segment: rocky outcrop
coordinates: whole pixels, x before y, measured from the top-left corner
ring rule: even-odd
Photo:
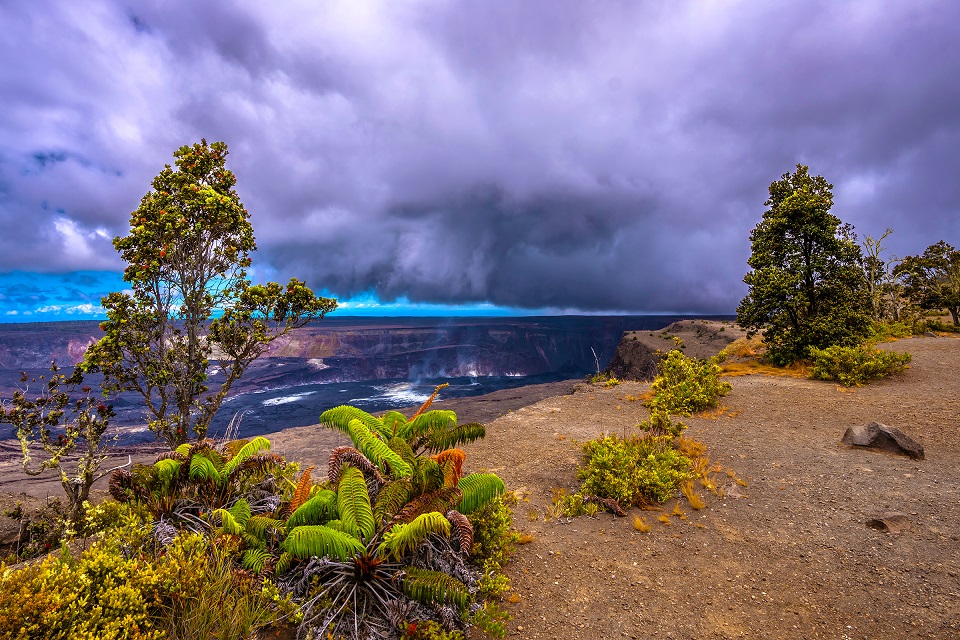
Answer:
[[[841,441],[845,444],[876,449],[906,456],[914,459],[923,460],[925,457],[924,446],[898,428],[875,422],[865,425],[860,425],[848,428],[845,432]]]
[[[698,319],[675,322],[658,331],[628,331],[624,333],[613,357],[606,370],[608,374],[620,379],[645,381],[650,380],[656,375],[658,364],[663,355],[674,349],[679,348],[689,357],[706,358],[715,355],[735,340],[745,335],[745,331],[733,322]],[[681,341],[679,347],[675,338]]]

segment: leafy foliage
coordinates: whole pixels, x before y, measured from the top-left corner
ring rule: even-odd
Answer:
[[[867,345],[855,347],[845,347],[835,346],[824,349],[810,348],[810,354],[813,360],[810,377],[823,380],[834,380],[846,386],[859,386],[869,380],[881,378],[903,372],[906,366],[911,360],[910,354],[883,350]]]
[[[622,439],[616,436],[609,436],[590,441],[582,446],[583,462],[577,477],[583,481],[581,490],[583,494],[615,499],[621,506],[640,506],[662,503],[675,494],[681,482],[690,476],[690,460],[672,446],[672,438],[668,436],[654,437],[633,437]]]
[[[275,282],[253,286],[245,274],[256,246],[248,214],[234,189],[235,177],[225,166],[226,144],[202,142],[182,147],[174,153],[176,169],[167,166],[153,179],[152,186],[130,218],[130,234],[114,239],[114,245],[127,265],[123,276],[131,292],[114,292],[101,300],[108,318],[101,326],[105,336],[87,350],[82,367],[85,372],[103,372],[107,392],[135,391],[143,398],[149,417],[149,428],[175,448],[193,434],[201,439],[234,382],[273,340],[335,309],[336,300],[318,297],[300,281],[292,278],[285,288]],[[218,389],[209,389],[207,382],[211,360],[215,360],[225,375]]]
[[[464,493],[458,509],[461,513],[468,515],[484,504],[498,497],[503,493],[505,488],[502,480],[494,474],[476,473],[463,477],[458,483],[458,488]]]
[[[715,405],[718,399],[730,391],[732,386],[719,378],[722,371],[721,364],[725,358],[725,353],[706,359],[701,359],[688,357],[678,350],[672,350],[658,364],[659,372],[650,386],[654,396],[650,403],[651,411],[658,410],[672,414],[686,416]]]
[[[925,310],[947,309],[955,325],[960,327],[960,251],[943,241],[930,245],[921,256],[907,256],[893,271],[904,283],[906,296],[919,308]]]
[[[764,203],[768,208],[761,221],[751,232],[752,253],[748,263],[752,270],[743,278],[750,290],[737,309],[738,323],[753,332],[762,331],[767,347],[767,357],[780,366],[806,357],[808,347],[824,348],[833,345],[854,346],[862,342],[869,330],[871,304],[862,267],[862,255],[851,226],[845,225],[830,212],[833,202],[832,186],[822,176],[810,176],[807,166],[797,165],[796,172],[785,174],[769,188],[770,198]]]

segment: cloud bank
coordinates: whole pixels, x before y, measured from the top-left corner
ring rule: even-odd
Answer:
[[[494,304],[511,308],[730,313],[742,296],[750,229],[760,220],[768,184],[800,161],[836,185],[836,215],[875,237],[891,226],[890,247],[897,254],[915,253],[941,238],[960,245],[960,185],[956,149],[960,143],[960,5],[952,2],[582,2],[570,0],[280,3],[92,0],[85,3],[12,1],[0,5],[8,36],[0,44],[0,86],[5,102],[0,121],[0,270],[59,272],[121,269],[111,243],[175,148],[202,138],[227,141],[241,197],[251,213],[260,248],[255,258],[258,277],[304,277],[312,287],[345,297],[365,296],[432,304]]]

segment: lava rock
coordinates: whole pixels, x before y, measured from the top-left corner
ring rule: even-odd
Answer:
[[[898,512],[890,512],[870,518],[866,523],[868,527],[881,531],[889,533],[899,533],[910,528],[911,524],[910,519],[905,514]]]
[[[866,425],[850,427],[845,432],[841,441],[845,444],[856,446],[872,448],[907,456],[913,459],[921,460],[925,458],[924,447],[915,440],[898,428],[875,422]]]

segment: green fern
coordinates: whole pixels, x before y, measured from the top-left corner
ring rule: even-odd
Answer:
[[[284,574],[288,571],[294,559],[293,555],[288,552],[284,551],[279,557],[274,567],[274,571],[277,576]]]
[[[294,528],[283,542],[282,548],[295,558],[302,559],[327,556],[342,561],[346,561],[352,558],[355,554],[364,552],[364,545],[355,537],[346,533],[321,525],[309,525]],[[278,561],[278,574],[280,571],[280,565]]]
[[[256,574],[262,573],[266,562],[272,557],[270,553],[265,550],[259,549],[248,549],[242,554],[241,563],[244,568],[251,571]]]
[[[321,524],[330,519],[337,517],[337,495],[332,491],[323,489],[304,503],[288,518],[287,523],[288,528],[311,524]]]
[[[388,519],[391,518],[403,508],[414,494],[414,487],[407,478],[395,481],[389,482],[383,486],[378,494],[373,507],[374,519],[378,526]]]
[[[229,510],[230,513],[241,527],[246,527],[247,522],[251,516],[251,510],[248,501],[241,497]]]
[[[347,405],[342,405],[328,410],[322,413],[319,419],[321,424],[326,426],[343,432],[350,436],[350,423],[354,420],[358,420],[372,432],[379,434],[386,439],[385,429],[383,422],[370,414],[358,408]]]
[[[221,474],[214,464],[206,455],[197,453],[192,456],[190,466],[189,476],[191,480],[198,482],[203,482],[210,481],[220,485],[222,482]]]
[[[179,474],[181,469],[181,462],[173,459],[160,459],[153,466],[155,470],[157,479],[161,483],[161,488],[165,493]]]
[[[400,437],[392,437],[387,443],[389,448],[398,454],[402,460],[412,467],[415,463],[416,457],[415,453],[406,440]]]
[[[476,473],[465,476],[459,480],[458,487],[464,493],[457,510],[461,513],[468,515],[491,500],[501,495],[505,491],[504,481],[494,474],[484,473]]]
[[[458,487],[447,487],[419,495],[409,501],[393,518],[393,522],[411,522],[419,515],[435,511],[443,513],[461,502],[463,493]]]
[[[385,471],[390,473],[392,477],[397,478],[411,475],[412,468],[396,453],[389,448],[383,441],[373,435],[366,425],[359,420],[355,419],[349,422],[348,432],[356,447],[368,458]]]
[[[221,471],[222,475],[227,476],[233,473],[239,465],[249,458],[265,450],[269,450],[271,445],[268,439],[258,436],[252,440],[243,445],[239,450],[229,461],[225,463]]]
[[[183,443],[174,450],[179,454],[185,456],[189,455],[192,447],[191,443]]]
[[[276,519],[263,515],[256,515],[249,518],[245,525],[245,530],[260,539],[266,538],[267,531],[271,529],[283,534],[286,530],[286,525],[284,521]]]
[[[219,518],[221,523],[221,528],[224,533],[240,536],[244,532],[244,528],[242,524],[240,524],[230,511],[221,508],[212,512],[211,517],[214,519]]]
[[[459,425],[454,425],[448,428],[438,429],[432,429],[424,435],[424,443],[427,449],[435,453],[454,447],[473,442],[485,437],[485,426],[476,422]]]
[[[450,523],[441,513],[435,512],[420,514],[409,524],[396,524],[384,533],[382,541],[378,549],[379,555],[399,560],[406,553],[414,550],[431,534],[441,534],[449,536],[451,527]]]
[[[397,435],[409,441],[422,436],[432,431],[443,431],[456,427],[457,423],[456,412],[447,410],[431,410],[420,415],[408,422],[398,431]]]
[[[337,508],[345,531],[363,540],[369,539],[373,534],[376,527],[364,476],[358,468],[348,466],[343,469],[337,491]]]
[[[396,436],[398,432],[407,422],[407,418],[401,413],[397,411],[387,411],[380,419],[386,433],[388,433],[392,436]]]
[[[440,465],[434,460],[422,457],[417,459],[417,463],[413,474],[414,484],[419,493],[429,492],[438,490],[444,486],[444,472]]]
[[[402,587],[403,593],[412,599],[424,604],[429,603],[438,604],[447,603],[456,605],[461,611],[465,609],[470,599],[470,593],[466,586],[458,580],[444,573],[415,567],[405,567]]]

